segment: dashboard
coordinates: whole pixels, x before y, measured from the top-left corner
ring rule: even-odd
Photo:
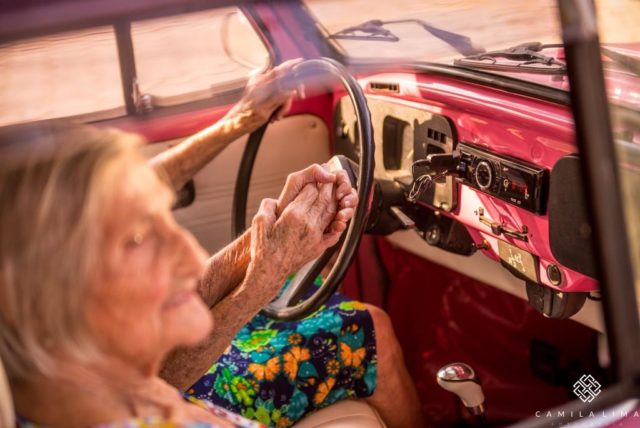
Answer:
[[[419,236],[430,245],[451,253],[468,256],[479,252],[498,263],[512,275],[526,284],[526,297],[534,308],[551,318],[566,318],[578,312],[588,298],[597,298],[598,285],[595,277],[591,237],[574,138],[571,113],[567,106],[444,76],[423,76],[406,73],[385,73],[359,79],[365,90],[373,124],[375,144],[375,176],[382,189],[394,188],[403,194],[402,200],[392,196],[394,212],[411,219]],[[348,98],[341,98],[337,104],[334,117],[336,152],[357,160],[359,149],[354,114]]]

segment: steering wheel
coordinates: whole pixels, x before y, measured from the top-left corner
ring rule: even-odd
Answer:
[[[317,310],[335,292],[344,276],[356,251],[366,224],[373,189],[374,153],[373,131],[370,114],[364,94],[357,82],[339,62],[328,58],[305,60],[294,67],[292,73],[297,82],[302,83],[309,78],[330,76],[338,79],[350,98],[355,110],[360,141],[360,165],[356,164],[341,156],[334,156],[328,163],[331,170],[345,169],[358,193],[358,203],[348,227],[338,244],[327,250],[319,257],[301,268],[278,297],[263,309],[262,313],[272,318],[280,320],[292,320],[304,318]],[[239,237],[246,228],[246,212],[248,193],[254,162],[268,122],[250,135],[242,157],[236,181],[233,203],[232,232],[234,236]],[[315,280],[336,251],[340,251],[330,272],[321,285],[307,295]]]

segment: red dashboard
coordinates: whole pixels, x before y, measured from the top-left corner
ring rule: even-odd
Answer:
[[[450,170],[413,204],[406,203],[402,209],[416,220],[417,229],[428,243],[439,244],[453,233],[449,230],[435,230],[427,217],[441,225],[444,217],[464,226],[470,239],[471,250],[458,251],[460,246],[437,245],[461,254],[479,251],[502,265],[517,277],[527,281],[530,302],[543,309],[545,296],[572,293],[583,302],[589,293],[599,290],[591,259],[590,230],[584,206],[571,111],[567,104],[533,97],[446,76],[398,72],[372,75],[359,79],[367,95],[371,112],[376,143],[376,179],[398,182],[408,196],[414,190],[411,186],[421,174],[419,164],[431,154],[432,166],[436,159],[455,164],[455,171]],[[349,150],[350,145],[357,146],[357,135],[351,131],[353,118],[347,100],[343,98],[336,103],[335,129],[337,151],[353,155],[357,150]]]

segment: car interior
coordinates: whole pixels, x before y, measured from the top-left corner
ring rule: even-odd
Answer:
[[[28,9],[11,11],[14,23],[2,33],[11,40],[0,42],[0,68],[24,70],[2,79],[0,126],[50,117],[69,117],[102,127],[115,127],[142,135],[149,142],[142,149],[149,158],[222,118],[241,94],[249,74],[264,71],[289,58],[304,58],[297,75],[298,95],[288,116],[232,143],[179,192],[174,215],[211,254],[228,244],[255,214],[262,198],[278,196],[288,174],[314,163],[336,162],[350,173],[361,199],[343,245],[305,271],[303,284],[322,270],[326,279],[316,299],[291,310],[291,299],[266,311],[285,320],[306,315],[320,306],[325,296],[337,290],[354,299],[382,307],[391,318],[429,426],[506,426],[575,399],[575,380],[588,373],[605,388],[616,381],[611,367],[588,201],[590,196],[584,185],[562,45],[521,44],[527,35],[515,35],[509,47],[490,57],[504,68],[487,71],[484,40],[470,40],[441,25],[445,18],[410,23],[464,60],[456,66],[412,58],[368,60],[348,55],[375,39],[404,38],[403,24],[369,20],[368,16],[335,19],[339,1],[249,2],[238,7],[225,2],[194,1],[157,8],[124,9],[113,15],[105,4],[77,20],[57,18],[27,25]],[[624,172],[637,179],[640,162],[639,77],[628,71],[614,68],[605,78],[611,99],[619,104],[615,133],[630,167]],[[383,426],[374,411],[363,403],[345,402],[323,410],[295,426]],[[11,426],[11,399],[0,369],[0,411],[3,426]],[[610,47],[640,62],[640,44]],[[533,70],[511,69],[526,61]],[[555,61],[539,62],[541,52]],[[368,14],[381,13],[377,5]]]

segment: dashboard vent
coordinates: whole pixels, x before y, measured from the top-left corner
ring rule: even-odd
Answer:
[[[428,138],[437,142],[444,144],[446,143],[446,134],[443,132],[441,132],[431,128],[427,128],[427,138]]]
[[[398,83],[376,82],[370,82],[369,85],[371,91],[379,92],[398,93],[400,92],[400,87]]]

